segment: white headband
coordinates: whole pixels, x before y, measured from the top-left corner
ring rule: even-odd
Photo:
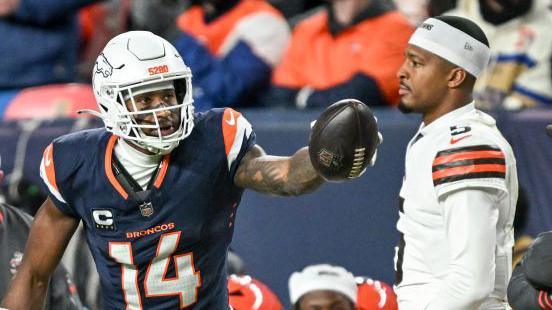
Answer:
[[[325,264],[307,266],[300,272],[294,272],[289,279],[289,290],[291,303],[294,304],[304,295],[310,292],[320,290],[328,290],[342,294],[356,304],[357,300],[357,285],[354,277],[352,274],[342,267]]]
[[[429,18],[424,21],[416,30],[409,40],[409,44],[417,46],[443,58],[456,65],[464,69],[477,78],[483,70],[489,61],[490,53],[489,47],[460,30],[440,20],[433,18]]]

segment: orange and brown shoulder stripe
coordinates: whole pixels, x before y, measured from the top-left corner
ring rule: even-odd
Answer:
[[[478,145],[474,146],[463,147],[445,150],[437,153],[432,165],[432,174],[433,182],[435,186],[442,184],[466,179],[483,178],[505,178],[506,169],[505,158],[503,152],[499,148],[488,145]]]

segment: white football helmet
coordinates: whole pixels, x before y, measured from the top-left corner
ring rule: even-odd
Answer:
[[[92,78],[93,88],[100,113],[87,111],[101,117],[107,130],[144,148],[155,154],[166,154],[170,152],[184,139],[191,133],[194,123],[193,116],[194,112],[192,95],[191,72],[190,68],[186,66],[176,49],[166,40],[150,32],[144,31],[131,31],[118,35],[109,41],[95,63]],[[163,104],[159,107],[137,111],[133,95],[140,90],[166,88],[167,84],[175,88],[177,100],[177,105],[169,105]],[[163,136],[157,114],[163,111],[169,111],[180,116],[179,127],[171,134]],[[140,124],[136,119],[143,119],[147,116],[153,116],[154,124]],[[143,130],[147,128],[156,131],[158,135],[146,135]],[[132,100],[133,111],[128,109],[125,103],[128,98]]]

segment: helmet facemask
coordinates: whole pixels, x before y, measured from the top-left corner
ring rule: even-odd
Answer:
[[[107,104],[100,104],[103,119],[107,130],[155,154],[168,154],[184,139],[190,134],[193,128],[193,117],[194,109],[192,104],[193,100],[191,94],[191,76],[186,77],[159,79],[126,85],[104,85],[105,89],[101,100]],[[162,102],[155,106],[142,109],[136,101],[136,97],[140,95],[146,95],[147,92],[139,92],[145,88],[153,91],[167,89],[159,86],[161,84],[167,85],[168,82],[173,87],[176,95],[176,104],[168,102]],[[167,135],[162,132],[171,126],[175,127],[173,132]],[[161,115],[171,112],[172,116],[161,117]],[[109,107],[115,108],[116,111],[108,111]]]

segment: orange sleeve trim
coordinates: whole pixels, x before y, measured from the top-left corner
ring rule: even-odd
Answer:
[[[117,180],[113,172],[111,162],[112,164],[112,157],[114,149],[115,144],[118,138],[116,135],[112,135],[109,140],[107,146],[105,156],[105,172],[107,177],[109,181],[118,193],[126,200],[128,197],[128,195],[122,186]]]
[[[446,163],[462,160],[472,159],[487,158],[499,158],[504,159],[504,154],[500,151],[474,151],[470,152],[465,152],[437,157],[433,162],[433,166],[440,165]]]
[[[168,154],[164,156],[162,161],[161,163],[160,172],[157,177],[154,183],[155,188],[159,188],[161,185],[166,175],[170,161],[170,154]]]
[[[480,165],[475,165],[456,167],[437,171],[432,173],[433,180],[441,179],[441,178],[467,174],[473,173],[486,172],[494,172],[505,173],[506,169],[505,165],[497,164],[478,164]]]
[[[237,121],[239,117],[242,117],[240,113],[230,108],[226,108],[223,115],[222,120],[222,130],[225,149],[227,157],[234,143],[238,126],[237,125]]]
[[[44,152],[43,157],[44,155],[44,165],[47,178],[47,179],[50,184],[55,190],[59,192],[59,189],[56,182],[55,169],[53,154],[53,145],[52,143],[47,146],[47,147]]]

